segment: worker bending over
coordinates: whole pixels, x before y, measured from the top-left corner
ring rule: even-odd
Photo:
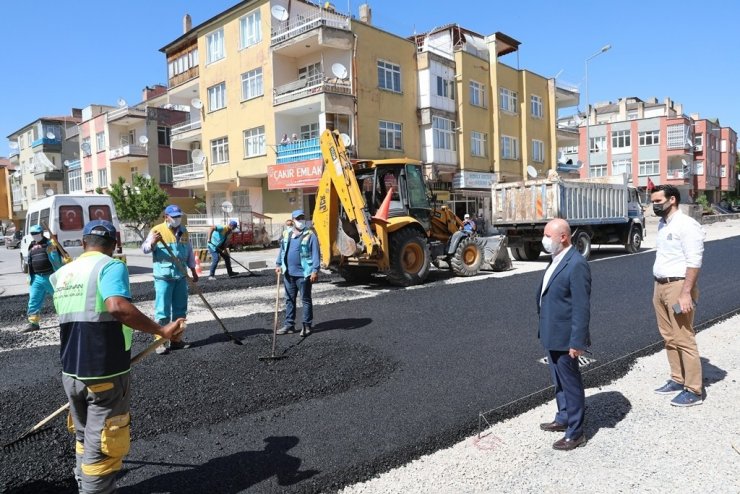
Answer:
[[[215,280],[215,272],[221,255],[223,257],[229,278],[235,276],[239,273],[232,271],[230,254],[227,247],[231,233],[237,229],[237,221],[231,220],[227,226],[217,225],[211,227],[208,234],[208,242],[207,247],[212,257],[212,261],[208,279],[212,281]]]

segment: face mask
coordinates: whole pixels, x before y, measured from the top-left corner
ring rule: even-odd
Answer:
[[[652,204],[654,214],[660,217],[665,217],[667,214],[670,207],[670,205],[668,201],[667,201],[663,203],[653,203],[653,206]]]
[[[305,226],[305,225],[304,221],[296,220],[294,220],[294,227],[298,230],[303,230]]]
[[[33,234],[32,237],[34,241],[38,242],[42,240],[43,236],[43,234]]]
[[[168,224],[171,228],[175,228],[180,226],[181,222],[181,218],[179,217],[175,218],[172,218],[168,223]]]
[[[545,251],[550,254],[555,255],[561,250],[561,244],[553,241],[552,237],[542,237],[542,245]]]

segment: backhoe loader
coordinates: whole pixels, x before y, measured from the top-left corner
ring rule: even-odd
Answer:
[[[327,130],[322,133],[320,140],[324,168],[317,192],[316,203],[312,219],[320,246],[322,267],[337,271],[347,282],[366,282],[376,273],[384,274],[392,285],[409,286],[423,283],[428,276],[432,261],[439,266],[442,260],[458,276],[473,276],[482,269],[505,270],[511,267],[505,236],[481,237],[463,230],[461,220],[446,206],[434,207],[432,195],[425,181],[421,162],[409,159],[350,161],[345,148],[345,140],[338,133]]]

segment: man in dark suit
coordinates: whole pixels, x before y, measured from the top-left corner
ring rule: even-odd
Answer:
[[[578,359],[590,344],[589,329],[591,278],[589,265],[570,243],[571,229],[564,219],[554,219],[546,225],[542,242],[544,249],[553,256],[536,294],[539,318],[538,336],[547,354],[551,377],[556,393],[557,412],[552,422],[540,424],[541,430],[565,433],[564,437],[554,443],[553,448],[559,450],[571,450],[586,443],[586,438],[583,432],[585,405],[585,394]]]

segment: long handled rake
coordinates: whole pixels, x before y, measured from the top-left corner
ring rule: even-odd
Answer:
[[[275,310],[273,330],[272,345],[272,350],[271,355],[267,356],[263,356],[259,357],[259,360],[277,360],[287,358],[287,355],[275,355],[276,343],[277,330],[278,322],[279,304],[280,288],[280,274],[278,271],[277,278],[276,296],[275,305]]]

